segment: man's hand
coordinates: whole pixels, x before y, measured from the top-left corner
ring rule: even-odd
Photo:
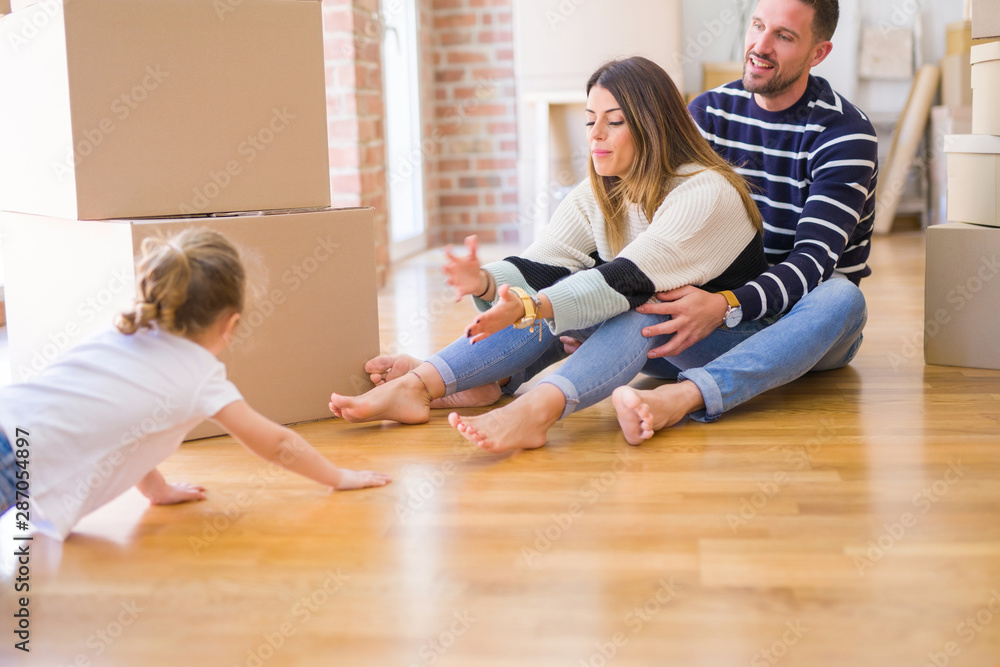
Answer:
[[[453,287],[457,302],[467,295],[476,295],[483,294],[484,290],[489,288],[488,279],[482,269],[476,253],[477,249],[477,236],[473,235],[465,238],[465,246],[468,251],[467,255],[463,257],[456,256],[451,246],[447,247],[444,252],[447,259],[443,269],[447,277],[447,284]]]
[[[706,337],[722,324],[728,305],[725,297],[720,294],[708,292],[692,286],[687,286],[656,294],[661,303],[642,304],[636,311],[645,314],[670,315],[671,319],[656,325],[645,327],[642,332],[643,337],[652,337],[664,334],[673,334],[672,338],[665,344],[650,351],[647,356],[653,358],[675,356]]]
[[[525,308],[521,298],[511,292],[508,285],[501,285],[498,290],[498,300],[492,307],[478,316],[471,325],[467,327],[465,332],[471,343],[478,342],[503,329],[521,320],[525,315]]]

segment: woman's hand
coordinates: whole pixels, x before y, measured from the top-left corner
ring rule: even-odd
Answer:
[[[491,335],[521,320],[525,315],[525,308],[521,298],[511,292],[508,285],[501,285],[497,292],[498,298],[496,303],[488,310],[480,314],[471,325],[466,328],[465,332],[471,343],[475,343],[485,339]]]
[[[453,287],[456,297],[456,301],[460,301],[465,295],[482,295],[489,287],[488,277],[482,269],[476,254],[477,246],[477,236],[473,235],[465,238],[465,246],[468,250],[468,254],[463,257],[458,257],[453,253],[451,245],[445,248],[445,254],[447,261],[444,266],[444,271],[447,277],[447,284]]]

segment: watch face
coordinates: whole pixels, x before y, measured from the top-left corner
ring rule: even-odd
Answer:
[[[725,322],[727,328],[733,328],[739,325],[742,319],[742,308],[730,308],[726,315]]]

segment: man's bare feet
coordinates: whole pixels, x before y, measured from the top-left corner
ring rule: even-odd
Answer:
[[[369,360],[365,365],[365,371],[369,373],[371,381],[377,386],[396,379],[417,368],[422,362],[414,357],[403,354],[397,355],[382,355]],[[500,384],[494,382],[431,401],[431,409],[450,409],[468,407],[486,407],[494,404],[501,396]]]
[[[654,432],[676,424],[689,414],[705,407],[700,391],[693,382],[684,381],[679,383],[660,386],[653,390],[638,390],[628,386],[619,387],[612,393],[612,402],[620,425],[627,442],[633,445],[638,445],[653,436]]]
[[[359,396],[350,397],[332,393],[329,405],[330,409],[335,415],[353,423],[383,420],[390,420],[407,424],[424,423],[428,421],[430,398],[424,385],[416,375],[407,374],[393,382],[381,385]]]
[[[449,415],[449,422],[465,438],[482,449],[494,453],[499,453],[517,449],[532,449],[544,446],[548,429],[557,422],[565,407],[565,397],[559,389],[550,384],[541,384],[527,394],[500,408],[479,416],[461,416],[454,412]]]

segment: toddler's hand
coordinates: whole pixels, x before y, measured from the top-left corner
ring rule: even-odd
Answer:
[[[352,490],[380,486],[384,486],[391,482],[391,477],[386,474],[374,471],[360,471],[340,468],[341,478],[336,488],[338,490]]]
[[[465,238],[465,245],[468,250],[468,255],[461,257],[455,256],[450,245],[444,250],[447,261],[443,268],[447,278],[447,284],[453,287],[457,302],[467,295],[477,295],[483,292],[483,274],[481,270],[481,266],[476,254],[477,246],[477,237],[473,235]]]
[[[193,501],[200,501],[206,499],[206,490],[203,486],[184,483],[174,483],[168,484],[159,491],[155,496],[150,498],[151,505],[165,505],[176,504]]]

